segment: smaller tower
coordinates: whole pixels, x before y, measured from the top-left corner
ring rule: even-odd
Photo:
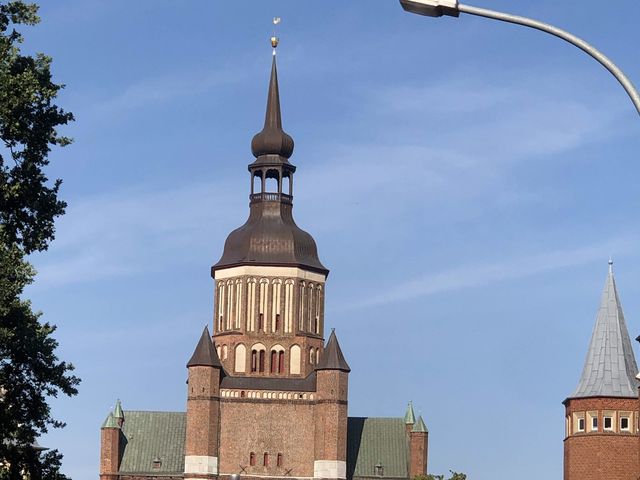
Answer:
[[[121,456],[120,445],[121,447],[121,429],[112,411],[110,412],[104,422],[101,428],[100,474],[100,480],[114,480],[117,478]]]
[[[185,480],[215,478],[218,473],[218,444],[220,408],[219,403],[219,391],[221,372],[221,365],[212,341],[208,328],[206,326],[192,356],[187,365],[189,371],[188,384],[186,436],[185,441],[185,469],[184,476]]]
[[[346,479],[347,417],[348,376],[350,369],[341,350],[334,329],[332,332],[316,369],[317,375],[317,399],[315,421],[315,447],[314,478],[333,479]]]
[[[117,399],[113,415],[119,427],[122,428],[125,420],[123,411],[120,399]]]
[[[408,404],[407,410],[404,418],[405,426],[407,434],[409,434],[412,430],[415,423],[415,415],[413,407],[411,400]]]
[[[640,437],[637,426],[638,412],[638,370],[617,289],[610,259],[609,268],[581,378],[575,391],[563,402],[566,409],[564,451],[564,480],[621,480],[636,479],[640,470]]]
[[[412,429],[409,435],[410,461],[410,477],[411,479],[419,475],[427,475],[428,434],[428,431],[421,415],[419,416]]]

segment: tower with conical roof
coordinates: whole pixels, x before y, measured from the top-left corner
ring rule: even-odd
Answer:
[[[618,480],[637,479],[640,474],[640,438],[638,430],[638,370],[613,273],[612,261],[609,261],[609,269],[581,377],[575,390],[564,402],[566,410],[566,434],[564,442],[564,480]]]

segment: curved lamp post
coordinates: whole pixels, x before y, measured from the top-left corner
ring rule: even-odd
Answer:
[[[579,48],[603,65],[621,84],[629,96],[639,114],[640,114],[640,94],[626,75],[607,57],[601,52],[585,41],[561,29],[545,23],[528,18],[476,7],[461,4],[456,0],[400,0],[402,7],[409,12],[427,16],[438,17],[445,15],[456,17],[461,13],[465,13],[529,27],[551,34],[564,40]]]

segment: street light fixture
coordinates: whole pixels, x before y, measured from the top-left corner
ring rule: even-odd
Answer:
[[[603,65],[621,84],[629,96],[639,114],[640,114],[640,94],[628,77],[607,57],[593,46],[576,36],[566,31],[548,24],[529,18],[461,4],[456,0],[400,0],[402,7],[408,12],[432,17],[449,16],[458,17],[460,13],[464,13],[520,25],[536,29],[550,34],[560,38],[579,48]]]

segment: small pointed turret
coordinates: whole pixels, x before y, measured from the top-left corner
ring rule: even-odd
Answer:
[[[593,397],[597,396],[633,398],[638,397],[638,383],[636,376],[638,370],[626,324],[613,273],[613,262],[609,259],[609,270],[603,291],[594,329],[579,384],[574,392],[569,398]]]
[[[315,370],[340,370],[346,372],[350,372],[350,368],[347,363],[342,352],[335,334],[335,330],[332,330],[331,334],[320,360]]]
[[[219,358],[215,349],[207,326],[205,326],[204,330],[191,358],[187,364],[187,367],[201,366],[222,367]]]
[[[119,426],[113,412],[110,412],[103,423],[101,428],[119,428]]]
[[[417,422],[415,423],[413,427],[412,432],[427,433],[428,433],[428,431],[423,419],[421,415],[418,418]]]
[[[261,132],[255,135],[251,143],[252,154],[257,158],[266,155],[275,155],[282,157],[282,161],[286,161],[292,155],[294,147],[294,141],[282,128],[278,81],[277,75],[276,56],[273,57],[264,126]]]
[[[120,399],[117,399],[113,415],[117,422],[120,427],[124,424],[124,419],[125,421],[123,410],[121,404]]]
[[[405,414],[404,420],[406,425],[411,425],[415,424],[415,415],[413,407],[411,400],[408,404],[407,410]]]

